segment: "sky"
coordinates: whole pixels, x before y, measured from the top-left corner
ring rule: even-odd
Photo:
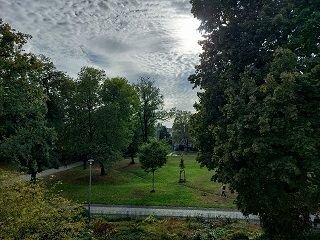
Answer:
[[[105,70],[108,77],[118,76],[125,77],[132,83],[136,82],[140,76],[150,77],[160,89],[163,95],[166,109],[174,107],[180,110],[186,110],[193,111],[193,104],[197,101],[196,90],[192,90],[192,85],[187,81],[188,76],[194,72],[194,67],[199,61],[199,54],[202,48],[197,44],[201,37],[197,29],[200,23],[191,15],[191,5],[188,0],[0,0],[0,18],[11,25],[17,30],[32,35],[32,39],[28,42],[27,50],[37,54],[42,54],[50,58],[59,70],[65,71],[71,76],[76,77],[82,66],[92,66]]]

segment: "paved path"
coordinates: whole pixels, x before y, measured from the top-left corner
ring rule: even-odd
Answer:
[[[250,215],[246,218],[240,211],[230,210],[213,209],[211,208],[207,209],[203,208],[177,208],[179,207],[171,208],[167,207],[129,206],[116,206],[100,205],[92,204],[91,207],[91,214],[96,215],[113,215],[136,216],[150,216],[150,215],[162,217],[199,217],[207,219],[222,218],[226,218],[242,220],[259,221],[259,216]],[[88,210],[88,205],[84,207]]]
[[[57,169],[48,169],[37,174],[36,178],[40,178],[48,176],[53,175],[56,173],[68,170],[75,167],[80,166],[84,163],[82,162],[76,162],[78,163],[69,164],[67,167],[61,166]],[[31,178],[30,174],[24,174],[26,175],[22,175],[19,177],[23,180],[30,180]]]

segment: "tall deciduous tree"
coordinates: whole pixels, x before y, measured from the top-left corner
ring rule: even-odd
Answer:
[[[192,0],[192,13],[202,21],[201,28],[205,33],[202,45],[201,63],[196,68],[196,73],[189,78],[194,85],[202,88],[203,92],[199,93],[200,101],[196,106],[197,112],[192,119],[200,150],[199,161],[210,169],[215,169],[214,179],[228,184],[238,192],[237,205],[246,214],[259,214],[263,226],[271,239],[295,239],[299,237],[299,233],[306,229],[309,223],[309,213],[319,206],[320,180],[319,149],[320,145],[319,114],[320,99],[319,88],[320,54],[319,48],[320,16],[320,3],[316,1],[226,1]]]
[[[142,139],[141,128],[140,128],[138,116],[136,116],[133,120],[133,135],[126,152],[127,155],[130,156],[131,160],[130,164],[135,164],[135,160],[134,159],[137,155],[139,148],[139,147],[142,143]]]
[[[116,78],[106,79],[103,83],[100,93],[101,103],[97,111],[97,141],[95,149],[101,168],[101,175],[105,175],[105,165],[110,165],[114,160],[119,159],[128,147],[134,135],[135,128],[136,126],[135,121],[139,104],[139,97],[134,87],[127,82],[126,78]]]
[[[62,138],[63,147],[74,156],[83,160],[85,165],[88,159],[92,158],[99,162],[101,169],[101,175],[106,175],[105,167],[110,165],[114,161],[119,159],[128,147],[134,132],[135,123],[134,119],[136,119],[139,100],[136,90],[125,78],[107,78],[104,71],[89,67],[83,67],[80,72],[77,81],[74,85],[70,85],[71,95],[65,99],[67,108],[65,119],[64,129],[66,133]]]
[[[163,166],[167,161],[167,157],[168,153],[167,146],[160,141],[155,141],[153,140],[148,143],[142,145],[139,151],[139,160],[141,164],[142,169],[143,169],[148,172],[152,172],[152,191],[150,192],[155,192],[154,183],[154,175],[155,171]]]
[[[100,88],[100,84],[106,79],[105,72],[91,67],[83,67],[78,75],[77,86],[77,90],[76,100],[78,104],[77,120],[78,120],[80,125],[78,129],[75,129],[79,137],[77,142],[79,143],[80,150],[83,154],[83,160],[85,165],[88,159],[92,157],[95,140],[94,138],[97,126],[95,116],[95,112],[98,107],[100,103],[99,94]]]
[[[50,159],[57,166],[59,163],[59,161],[67,161],[66,156],[67,158],[66,150],[68,149],[67,144],[64,140],[68,137],[67,130],[66,126],[68,126],[68,113],[70,110],[70,101],[74,93],[75,88],[75,83],[73,79],[68,76],[63,72],[57,70],[53,63],[47,57],[40,55],[41,62],[39,74],[38,77],[46,95],[46,102],[47,112],[46,116],[47,122],[49,127],[54,128],[56,133],[57,133],[57,137],[54,148],[50,155]]]
[[[157,120],[160,120],[164,118],[166,114],[163,110],[163,96],[160,92],[160,89],[155,86],[153,81],[148,78],[141,77],[139,82],[135,86],[139,95],[140,99],[139,119],[142,135],[143,142],[147,142],[149,138],[155,132],[154,128]]]
[[[0,19],[0,123],[0,159],[5,159],[18,162],[20,166],[27,168],[28,172],[31,173],[32,179],[35,179],[36,173],[41,171],[46,167],[50,166],[49,159],[49,154],[54,136],[54,131],[47,126],[46,116],[47,112],[46,101],[47,97],[42,87],[39,76],[42,71],[42,61],[34,55],[23,51],[23,46],[31,36],[17,32],[7,24],[4,24]]]

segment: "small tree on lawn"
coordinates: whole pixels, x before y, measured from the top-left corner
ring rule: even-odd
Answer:
[[[153,176],[152,179],[152,191],[150,192],[155,192],[154,185],[154,172],[165,164],[167,160],[167,155],[168,153],[167,148],[162,142],[158,141],[152,141],[149,143],[147,143],[141,146],[139,153],[139,159],[143,169],[147,172],[152,172]]]
[[[179,183],[186,182],[185,173],[185,166],[183,156],[182,156],[180,161],[179,168],[180,168],[180,172]],[[182,177],[182,173],[183,175],[183,180]]]

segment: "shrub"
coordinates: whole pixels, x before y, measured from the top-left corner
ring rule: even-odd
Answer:
[[[249,240],[249,238],[246,234],[242,233],[237,233],[233,235],[230,240]]]
[[[0,170],[0,239],[49,239],[53,240],[58,239],[80,239],[81,234],[86,231],[84,213],[83,207],[63,198],[58,195],[53,193],[41,186],[39,182],[33,183],[23,181],[19,181],[17,176],[11,173],[5,172]]]

